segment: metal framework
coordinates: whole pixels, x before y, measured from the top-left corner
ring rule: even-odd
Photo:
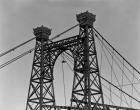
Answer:
[[[93,29],[93,24],[95,21],[95,15],[92,14],[88,12],[83,12],[85,13],[81,13],[76,16],[79,23],[79,35],[78,35],[65,39],[54,42],[49,42],[49,35],[51,34],[51,30],[49,28],[41,26],[34,29],[34,34],[36,37],[36,43],[33,62],[30,82],[27,101],[26,108],[26,110],[39,110],[62,109],[74,109],[95,110],[108,110],[112,108],[114,108],[117,110],[129,110],[129,108],[117,107],[118,106],[105,105],[104,102],[101,83],[97,57],[97,54],[95,44]],[[53,82],[54,78],[53,77],[53,71],[54,65],[59,55],[65,51],[68,50],[72,53],[72,56],[74,60],[74,75],[72,92],[71,101],[71,105],[68,107],[56,106]]]
[[[35,49],[33,63],[32,67],[32,71],[31,76],[29,89],[27,102],[26,109],[27,110],[42,110],[44,109],[43,105],[48,105],[46,104],[55,105],[55,101],[53,84],[52,80],[53,81],[52,71],[53,67],[51,65],[51,58],[50,56],[46,56],[46,53],[50,53],[46,51],[45,50],[45,44],[49,43],[48,42],[49,35],[51,34],[51,30],[47,28],[42,26],[43,27],[38,27],[35,29],[34,30],[34,35],[37,36],[36,40],[36,44]]]

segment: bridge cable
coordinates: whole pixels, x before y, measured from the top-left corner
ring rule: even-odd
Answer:
[[[116,86],[104,78],[105,77],[100,76],[101,78],[102,79],[113,86],[120,91],[125,94],[129,97],[130,97],[136,101],[140,103],[140,101],[130,95]],[[69,67],[69,66],[68,65],[68,67]],[[73,70],[72,71],[73,73]]]
[[[0,58],[1,57],[11,52],[24,45],[35,39],[37,37],[34,37],[30,39],[12,48],[0,54]],[[59,34],[50,39],[49,41],[51,41],[59,37],[65,33],[71,30],[79,25],[80,24],[77,24],[73,26]]]
[[[117,106],[116,105],[104,92],[103,94],[110,102],[111,100],[112,105],[113,105]]]
[[[33,52],[35,48],[33,48],[23,53],[12,59],[1,65],[0,64],[0,69],[1,69],[6,66],[21,58],[26,55],[32,52],[32,50]]]
[[[133,93],[133,88],[134,88],[136,92],[140,97],[140,94],[133,84],[134,77],[134,73],[133,75],[132,82],[131,81],[125,73],[124,71],[123,73],[130,83],[131,83],[132,87],[132,91]],[[122,70],[120,67],[120,66],[116,60],[114,58],[114,60],[119,68]],[[120,85],[120,87],[121,87],[121,86]],[[132,94],[131,93],[131,95],[132,95]]]
[[[133,86],[134,80],[134,70],[133,68],[133,74],[132,81],[132,85],[131,85],[132,87],[132,91],[131,96],[133,96],[133,90],[134,84]],[[130,102],[131,108],[132,106],[132,100],[131,98]]]
[[[72,72],[73,72],[73,71],[70,65],[67,63],[68,66]],[[65,54],[64,54],[66,58],[69,59],[68,56]],[[119,96],[112,91],[114,95],[115,94],[118,98]],[[109,99],[113,104],[114,102],[113,103],[111,99]],[[108,90],[110,89],[108,88],[107,88]],[[126,104],[128,104],[127,102]],[[124,100],[124,102],[125,102],[125,101]],[[67,57],[66,57],[66,56],[67,56]]]
[[[138,102],[140,103],[140,101],[137,100],[136,98],[134,98],[134,97],[132,98],[132,96],[131,97],[132,99],[136,100]],[[134,87],[135,90],[136,90],[137,93],[139,94],[139,92],[136,90],[136,88]],[[120,89],[119,87],[119,90],[123,91],[123,93],[127,93]],[[130,97],[130,95],[129,94],[127,94]],[[117,86],[116,87],[118,88]],[[111,65],[111,66],[113,66]],[[103,50],[104,51],[104,50]],[[106,54],[105,55],[106,55]],[[108,58],[107,58],[108,59]],[[126,74],[125,74],[126,75]],[[117,81],[118,82],[118,81]],[[131,82],[131,81],[130,81]],[[110,83],[111,83],[111,82]],[[112,84],[111,84],[112,85]],[[119,84],[120,85],[120,84]]]
[[[125,94],[133,99],[139,103],[140,103],[140,101],[130,95],[124,91],[120,89],[120,88],[113,84],[111,82],[104,78],[105,77],[100,76],[101,78],[102,79],[116,88]]]
[[[115,52],[123,59],[124,59],[124,61],[128,63],[132,68],[134,68],[135,71],[140,74],[140,72],[129,62],[116,50],[104,37],[93,27],[93,29],[105,42],[113,49],[114,49]],[[97,35],[96,37],[98,37]]]
[[[127,62],[128,65],[134,69],[132,70],[134,70],[139,73],[136,69],[137,68],[135,68],[132,66]],[[133,75],[134,78],[134,72],[133,74],[126,66],[125,66],[127,70],[129,70],[131,74],[132,73]],[[135,86],[134,88],[138,94],[140,93],[136,90]],[[123,57],[123,61],[127,61],[124,59]],[[138,80],[136,76],[135,77],[137,80]],[[97,38],[99,37],[97,36],[96,36]],[[103,39],[102,36],[101,38]],[[119,59],[118,60],[121,62]],[[114,49],[114,48],[113,47],[113,49]],[[115,56],[116,56],[116,55],[115,54]],[[122,59],[122,56],[121,57]],[[118,57],[117,56],[117,58],[118,58]],[[124,65],[124,64],[123,63],[123,65]],[[127,79],[128,79],[128,78],[127,77]],[[131,82],[131,81],[130,80],[130,82]],[[132,86],[133,86],[133,85],[132,84]],[[133,88],[132,87],[132,89],[133,89]]]
[[[101,58],[100,65],[99,69],[100,67],[100,75],[102,71],[101,72],[102,68],[102,64],[103,58],[102,52],[103,48],[103,39],[100,41],[102,42],[101,45],[101,53],[100,60]]]
[[[22,43],[12,48],[7,51],[4,52],[0,54],[0,58],[1,57],[13,51],[22,46],[35,39],[37,37],[34,37],[30,39],[29,40]],[[25,54],[31,53],[28,51],[32,51],[36,48],[32,48],[31,50],[27,51],[24,53],[12,59],[1,65],[0,64],[0,69],[10,64],[18,59],[20,58],[18,57],[22,57],[26,55]],[[52,40],[53,40],[59,37],[63,34],[71,30],[79,25],[80,24],[77,24],[68,29],[57,35],[50,39],[48,40],[52,42]]]
[[[103,54],[103,39],[100,40],[101,44],[100,43],[101,47],[101,54],[100,58],[101,56],[100,60],[101,58],[100,65],[100,75],[102,72],[101,73],[102,68],[102,64]],[[113,103],[112,98],[112,94],[110,93],[112,93],[111,89],[111,85],[109,85],[109,89],[108,89],[110,94],[110,98],[106,97],[109,99],[109,103],[110,105],[110,101],[113,105],[112,101]],[[114,67],[111,67],[111,83],[112,81],[112,68]],[[112,53],[112,66],[113,64],[113,51]],[[102,85],[104,86],[103,83]],[[103,92],[103,94],[104,94],[104,93]]]
[[[123,75],[124,71],[124,59],[123,61],[122,74],[121,79],[122,85],[125,85],[123,84],[124,80],[124,73]],[[121,101],[120,102],[120,106],[122,106],[122,91],[120,95]],[[121,85],[121,90],[123,90],[123,86],[122,87]]]
[[[128,67],[124,65],[124,60],[125,62],[124,58],[122,63],[121,60],[114,54],[116,58],[117,58],[119,62],[123,64],[126,69],[132,74],[134,73],[128,68]],[[106,50],[110,53],[109,51],[112,51],[108,48],[107,50],[107,48],[104,43],[103,43],[106,48]],[[95,35],[101,42],[101,39],[95,34]],[[138,78],[135,76],[135,78],[138,79],[136,80],[140,82]],[[131,67],[127,62],[126,63]],[[133,70],[135,69],[133,68],[132,66]],[[122,57],[121,56],[121,58],[122,58]],[[137,72],[137,71],[136,70],[136,72]]]
[[[124,60],[125,62],[124,58],[122,63],[121,61],[114,53],[115,56],[122,65],[132,74],[133,77],[133,72],[125,65],[124,64]],[[103,43],[106,49],[109,53],[110,54],[109,50],[110,51],[112,51],[108,48],[107,47],[107,46]],[[135,76],[135,78],[136,78],[138,82],[140,82],[138,78]],[[97,37],[100,41],[101,41],[99,37]],[[132,68],[133,68],[134,71],[134,68],[130,66]],[[136,70],[136,72],[137,72],[137,71]],[[124,72],[123,71],[123,73],[124,73]]]
[[[122,63],[123,66],[124,67],[125,66],[127,70],[131,73],[133,77],[135,76],[135,78],[139,81],[135,75],[134,74],[134,72],[132,72],[124,65],[124,61],[125,61],[123,58],[123,62],[121,62],[119,58],[114,54],[118,60]],[[120,69],[122,70],[126,77],[129,81],[130,82],[132,83],[125,73],[124,73],[123,69],[121,69],[121,68],[117,61],[115,60],[116,63]],[[104,46],[110,55],[112,54],[108,51],[110,50],[111,51],[108,47],[107,49],[107,45],[106,47],[104,43],[103,42]],[[135,89],[138,94],[140,95],[140,93]],[[97,37],[100,41],[101,43],[101,39],[98,37]],[[134,67],[133,70],[134,71]],[[135,84],[135,83],[134,82],[134,84]]]
[[[128,96],[131,97],[132,99],[132,96]],[[124,90],[123,93],[125,93]],[[127,93],[126,95],[128,95]],[[117,89],[118,89],[118,88],[117,87]],[[121,91],[122,91],[122,90],[121,89]],[[124,95],[124,97],[125,97],[125,96]],[[133,99],[134,99],[134,98],[133,97]],[[136,100],[137,100],[137,99],[136,98]],[[127,103],[128,105],[128,102]]]
[[[113,75],[112,77],[113,69],[113,61],[114,55],[114,51],[112,51],[111,58],[112,62],[111,63],[112,67],[111,65],[111,82],[112,84],[112,79]],[[112,101],[112,93],[111,95],[112,89],[110,84],[110,97]]]
[[[62,55],[66,56],[64,57],[68,59],[71,64],[75,64],[72,62],[72,57],[73,59],[72,55],[71,55],[67,52],[63,52],[66,53]],[[67,63],[67,62],[66,61],[66,63]]]
[[[113,94],[121,100],[119,96],[115,93],[116,92],[111,91]],[[110,91],[110,88],[109,88],[105,85],[102,83],[103,86],[109,91]],[[124,100],[122,100],[122,101],[128,105],[129,106],[128,102],[127,102]],[[109,98],[112,103],[114,101]]]
[[[114,54],[115,56],[122,65],[133,75],[133,72],[125,65],[124,64],[124,60],[125,62],[124,58],[122,63],[121,60],[117,57],[118,56]],[[106,47],[106,49],[109,53],[110,54],[109,50],[110,51],[112,50],[108,48],[107,47],[103,42],[105,49]],[[101,41],[101,40],[95,33],[95,35],[97,38],[98,39]],[[138,78],[135,76],[135,78],[136,78],[138,82],[140,82]],[[133,68],[132,66],[133,70],[135,69]],[[128,64],[127,61],[126,63]],[[129,66],[131,67],[130,64]],[[137,71],[136,70],[136,72],[137,72]],[[123,73],[124,73],[124,72],[123,71]]]
[[[64,54],[65,57],[68,61],[69,59],[69,61],[72,65],[73,63],[74,62],[70,61],[71,59],[67,56],[69,55]],[[73,72],[73,70],[69,63],[66,61],[67,64],[71,71]],[[65,53],[66,53],[66,52],[65,51]]]
[[[117,65],[121,71],[123,71],[123,73],[128,80],[132,84],[131,80],[130,80],[120,66],[119,63],[115,59],[114,60]],[[140,94],[137,89],[134,87],[134,85],[132,85],[136,92],[137,92],[137,94],[140,96]],[[111,53],[109,52],[109,48],[108,48],[104,45],[105,48],[105,47],[109,54],[111,55]],[[134,77],[134,73],[132,73],[133,77]],[[134,68],[133,68],[133,71],[134,71]],[[119,85],[120,87],[122,86]],[[121,63],[123,63],[120,61]],[[99,40],[101,41],[100,39]],[[124,67],[124,64],[123,64]],[[137,79],[137,80],[139,80]],[[104,43],[103,43],[104,44]],[[104,51],[104,50],[103,50]],[[111,50],[110,50],[111,51]],[[115,55],[115,54],[114,54]],[[109,61],[109,60],[108,60]],[[124,61],[124,60],[123,61]],[[136,77],[135,77],[136,78]]]
[[[65,107],[67,102],[66,101],[66,90],[65,81],[64,68],[63,63],[65,63],[66,62],[64,58],[63,53],[61,54],[62,60],[61,61],[62,65],[62,69],[63,77],[63,83],[64,93],[65,105]]]
[[[59,37],[65,33],[71,30],[79,25],[80,24],[77,24],[68,29],[57,35],[50,39],[53,40]]]
[[[30,39],[14,47],[5,52],[1,53],[0,56],[1,57],[13,51],[22,46],[35,39],[37,37],[34,37]]]
[[[112,71],[115,76],[115,78],[117,82],[120,87],[120,84],[119,81],[115,73],[114,69],[112,68],[112,66],[106,54],[106,52],[104,51],[104,49],[103,49],[103,52],[104,52],[105,56],[111,68],[112,68]],[[123,95],[127,103],[126,97],[124,96],[124,93]],[[99,42],[100,45],[102,44]],[[100,40],[99,40],[100,41]],[[111,55],[112,55],[112,54]],[[112,83],[112,82],[111,82]],[[128,105],[129,105],[129,104]]]
[[[102,79],[113,86],[117,89],[119,90],[125,94],[129,97],[130,97],[136,101],[140,103],[140,101],[136,99],[127,93],[116,86],[104,78],[105,77],[100,76],[101,78]],[[70,68],[70,69],[72,72],[74,71]],[[127,101],[126,103],[128,104]],[[69,65],[68,67],[70,67]],[[119,96],[118,95],[118,97],[119,97]]]

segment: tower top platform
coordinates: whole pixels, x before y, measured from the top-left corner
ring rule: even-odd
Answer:
[[[44,27],[43,25],[40,27],[38,27],[34,29],[33,28],[34,34],[37,38],[36,39],[36,40],[41,41],[43,39],[45,41],[47,41],[49,39],[49,35],[51,35],[51,29],[47,28],[49,27]]]
[[[87,25],[89,26],[93,26],[93,22],[95,22],[95,17],[97,16],[93,14],[88,12],[88,11],[81,13],[76,15],[77,20],[79,23],[81,27],[83,27]]]

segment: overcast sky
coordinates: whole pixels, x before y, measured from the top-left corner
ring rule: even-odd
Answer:
[[[74,25],[77,23],[75,15],[88,10],[90,13],[96,14],[96,18],[95,27],[121,54],[137,68],[140,70],[140,0],[0,0],[0,53],[5,51],[33,37],[33,28],[43,25],[48,27],[52,29],[52,35],[49,37],[52,37],[57,34]],[[33,57],[33,53],[28,55],[12,64],[0,70],[0,110],[25,110],[27,96],[30,76]],[[0,58],[0,64],[14,57],[31,48],[35,46],[35,42],[31,42],[31,43],[27,45],[4,57]],[[75,35],[76,31],[74,31],[61,38]],[[59,92],[57,89],[57,94],[61,94]]]

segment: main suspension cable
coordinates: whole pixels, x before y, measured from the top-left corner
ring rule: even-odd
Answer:
[[[133,72],[126,65],[124,65],[124,62],[125,60],[121,57],[123,59],[123,62],[120,60],[120,58],[115,54],[114,55],[117,59],[123,65],[123,67],[125,67],[133,75]],[[109,54],[111,55],[110,52],[113,51],[105,45],[105,43],[103,43],[103,41],[101,41],[101,39],[96,34],[95,35],[97,37],[97,39],[102,42],[103,45],[104,45],[105,48],[105,47]],[[137,79],[137,81],[139,81],[139,79],[136,76],[134,76],[136,80]],[[133,70],[135,70],[132,66]],[[126,62],[131,67],[128,63]],[[114,50],[113,50],[114,51]],[[122,69],[121,69],[122,70]],[[124,72],[123,73],[124,73]]]
[[[35,39],[37,37],[34,37],[30,39],[12,48],[0,54],[0,58],[1,57],[13,51],[22,46]],[[71,30],[79,25],[80,24],[77,24],[68,29],[64,31],[50,39],[48,40],[51,41],[59,37],[65,33]]]
[[[130,95],[124,91],[120,89],[120,88],[113,84],[109,81],[103,77],[101,76],[99,77],[102,79],[117,89],[128,96],[129,97],[138,102],[139,104],[140,102],[140,101]],[[68,67],[69,67],[69,66],[68,65]],[[72,71],[73,71],[73,70],[72,69]]]
[[[93,30],[106,42],[118,55],[129,65],[133,68],[134,68],[135,71],[140,74],[140,72],[129,62],[116,50],[104,37],[93,27]],[[98,37],[97,35],[96,37]]]
[[[32,52],[32,50],[33,52],[35,48],[33,48],[25,52],[14,58],[1,65],[0,64],[0,69],[1,69],[6,66],[21,58],[26,55]]]
[[[114,92],[112,91],[111,90],[112,94],[113,94],[118,98],[121,100],[121,98]],[[102,83],[103,86],[109,91],[110,91],[110,88],[109,88],[105,85]],[[124,100],[122,100],[122,101],[128,105],[129,106],[128,102]],[[113,102],[111,98],[109,98],[111,102]],[[103,94],[104,94],[104,93],[103,92]]]
[[[121,71],[123,71],[123,73],[129,82],[131,82],[132,85],[132,82],[131,81],[122,69],[117,61],[114,59],[115,62]],[[110,55],[112,54],[108,51],[111,49],[107,48],[107,46],[103,43],[104,46]],[[136,88],[135,87],[134,85],[133,87],[139,96],[140,96],[140,94]],[[99,39],[98,37],[99,41],[102,41]],[[133,76],[134,78],[134,74],[133,72]],[[123,66],[125,66],[124,63]],[[120,60],[119,61],[122,63]],[[119,86],[121,87],[120,84]],[[101,45],[101,44],[100,43],[100,45]],[[103,51],[104,51],[104,50],[103,49]],[[113,51],[114,51],[114,50],[113,49]],[[124,60],[123,59],[123,61],[124,61]],[[134,71],[134,68],[133,69]],[[130,73],[131,73],[131,72],[130,71]],[[136,79],[137,79],[137,78],[136,77]]]
[[[80,24],[77,24],[68,29],[64,31],[50,39],[51,40],[53,40],[59,37],[65,33],[71,30],[79,25]]]
[[[34,37],[30,39],[14,47],[5,52],[1,53],[0,56],[1,57],[13,51],[22,46],[35,39],[37,37]]]
[[[120,89],[120,88],[116,86],[106,79],[103,77],[101,76],[99,77],[108,83],[113,86],[120,91],[125,94],[129,97],[133,99],[137,102],[140,103],[140,101],[130,95],[124,91]]]
[[[7,51],[4,52],[0,54],[0,58],[1,57],[17,49],[22,46],[35,39],[37,37],[34,37],[30,39],[12,48]],[[33,52],[32,51],[36,48],[34,48],[30,50],[12,59],[1,65],[0,64],[0,69],[10,64],[20,58],[24,56],[29,53],[31,53],[29,51]],[[59,37],[65,33],[71,30],[79,25],[80,24],[77,24],[64,31],[57,35],[56,35],[52,38],[47,41],[53,42],[51,41]]]
[[[113,73],[118,84],[120,87],[120,84],[116,74],[112,66],[114,66],[110,64],[112,63],[108,60],[110,59],[108,58],[106,53],[104,49],[102,50],[109,64],[112,69],[112,73]],[[127,103],[126,97],[124,95],[123,93],[123,95]],[[101,44],[99,39],[99,41],[100,46]],[[111,54],[110,54],[111,56],[113,55]],[[102,42],[102,44],[103,44],[103,43]],[[104,47],[105,47],[105,46],[104,45]],[[112,83],[112,82],[111,81],[111,83]]]

